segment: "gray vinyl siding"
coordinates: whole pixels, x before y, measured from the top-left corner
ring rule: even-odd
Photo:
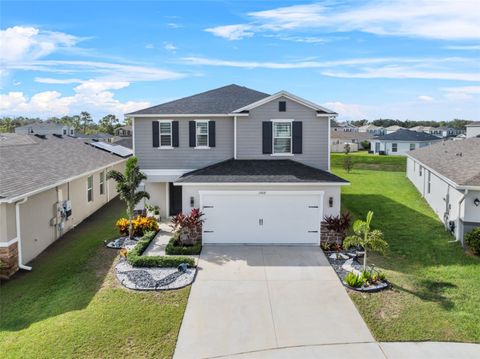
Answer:
[[[237,159],[291,159],[324,170],[328,170],[328,146],[329,138],[327,117],[316,117],[316,111],[298,103],[282,97],[251,110],[249,117],[237,117]],[[303,153],[287,157],[283,156],[276,156],[262,153],[262,121],[269,121],[272,119],[291,119],[303,122]],[[287,108],[286,112],[278,112],[278,101],[287,101]]]
[[[233,158],[233,118],[225,117],[217,117],[208,119],[216,122],[216,146],[209,149],[196,149],[189,146],[189,121],[205,118],[173,118],[159,117],[157,118],[135,118],[134,124],[135,154],[139,159],[140,168],[145,169],[195,169],[199,168],[228,159]],[[172,149],[161,149],[152,147],[152,122],[160,119],[165,120],[173,120],[179,122],[179,147]]]

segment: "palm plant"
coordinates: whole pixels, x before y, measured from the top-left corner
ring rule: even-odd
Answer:
[[[384,239],[383,233],[379,230],[371,230],[371,223],[373,216],[373,212],[369,211],[366,218],[366,221],[360,220],[356,220],[353,225],[353,230],[355,234],[350,236],[346,237],[343,243],[344,247],[347,248],[354,246],[360,246],[364,248],[364,252],[363,271],[367,271],[367,250],[380,253],[385,253],[388,247],[388,243]]]
[[[149,199],[150,197],[149,193],[145,191],[136,191],[142,181],[147,179],[147,176],[141,172],[137,163],[138,159],[133,156],[128,159],[126,164],[125,175],[118,171],[112,170],[107,173],[107,179],[113,178],[117,183],[117,189],[120,199],[126,203],[127,209],[127,214],[129,221],[129,238],[133,239],[133,225],[132,221],[134,214],[134,208],[141,200],[145,198]]]

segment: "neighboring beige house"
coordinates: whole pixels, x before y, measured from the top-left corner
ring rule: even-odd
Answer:
[[[367,141],[371,142],[375,137],[369,133],[365,132],[351,132],[337,131],[331,130],[330,142],[331,144],[331,152],[345,152],[345,145],[348,144],[350,145],[350,151],[355,152],[361,149],[365,149],[362,145],[362,141]]]
[[[447,141],[418,149],[407,154],[407,176],[435,212],[447,230],[451,231],[457,240],[463,242],[464,234],[475,228],[480,226],[480,138],[473,137],[462,141]]]
[[[386,128],[385,129],[385,134],[387,134],[387,135],[395,132],[401,129],[405,129],[402,127],[397,125],[394,125],[390,126]]]
[[[115,132],[115,136],[126,137],[131,137],[132,135],[132,126],[128,125],[120,127],[119,127],[115,129],[114,134]]]
[[[67,125],[57,123],[49,122],[38,122],[32,123],[27,125],[21,126],[15,128],[14,132],[18,134],[28,134],[32,135],[36,134],[45,135],[51,135],[55,134],[58,135],[71,136],[75,136],[75,131],[74,127],[71,127]]]
[[[122,155],[111,154],[106,149],[94,147],[95,144],[86,144],[83,140],[56,135],[38,135],[0,134],[0,259],[4,268],[0,272],[3,277],[9,277],[19,269],[31,270],[31,267],[26,265],[66,232],[73,228],[117,195],[115,181],[106,179],[106,173],[112,169],[123,171],[126,159],[133,152],[119,145],[112,150]]]
[[[369,124],[359,127],[358,131],[362,133],[368,133],[374,136],[379,136],[385,134],[385,129],[382,127],[377,126],[372,124]]]
[[[469,138],[476,137],[480,136],[480,121],[476,121],[471,123],[466,126],[466,138]]]

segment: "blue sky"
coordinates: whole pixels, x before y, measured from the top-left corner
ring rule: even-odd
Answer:
[[[335,110],[346,120],[388,118],[423,120],[480,119],[480,7],[476,0],[456,1],[326,1],[314,2],[270,1],[82,1],[1,1],[0,57],[1,61],[0,115],[61,116],[87,110],[97,118],[109,113],[121,114],[151,105],[233,83],[272,93],[283,89]]]

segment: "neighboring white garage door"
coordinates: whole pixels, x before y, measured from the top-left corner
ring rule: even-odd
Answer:
[[[247,243],[266,244],[270,243],[285,244],[318,244],[320,240],[320,224],[323,211],[322,205],[323,191],[269,191],[265,192],[253,191],[200,191],[201,207],[205,215],[205,223],[203,227],[203,243],[229,243],[236,244]]]

